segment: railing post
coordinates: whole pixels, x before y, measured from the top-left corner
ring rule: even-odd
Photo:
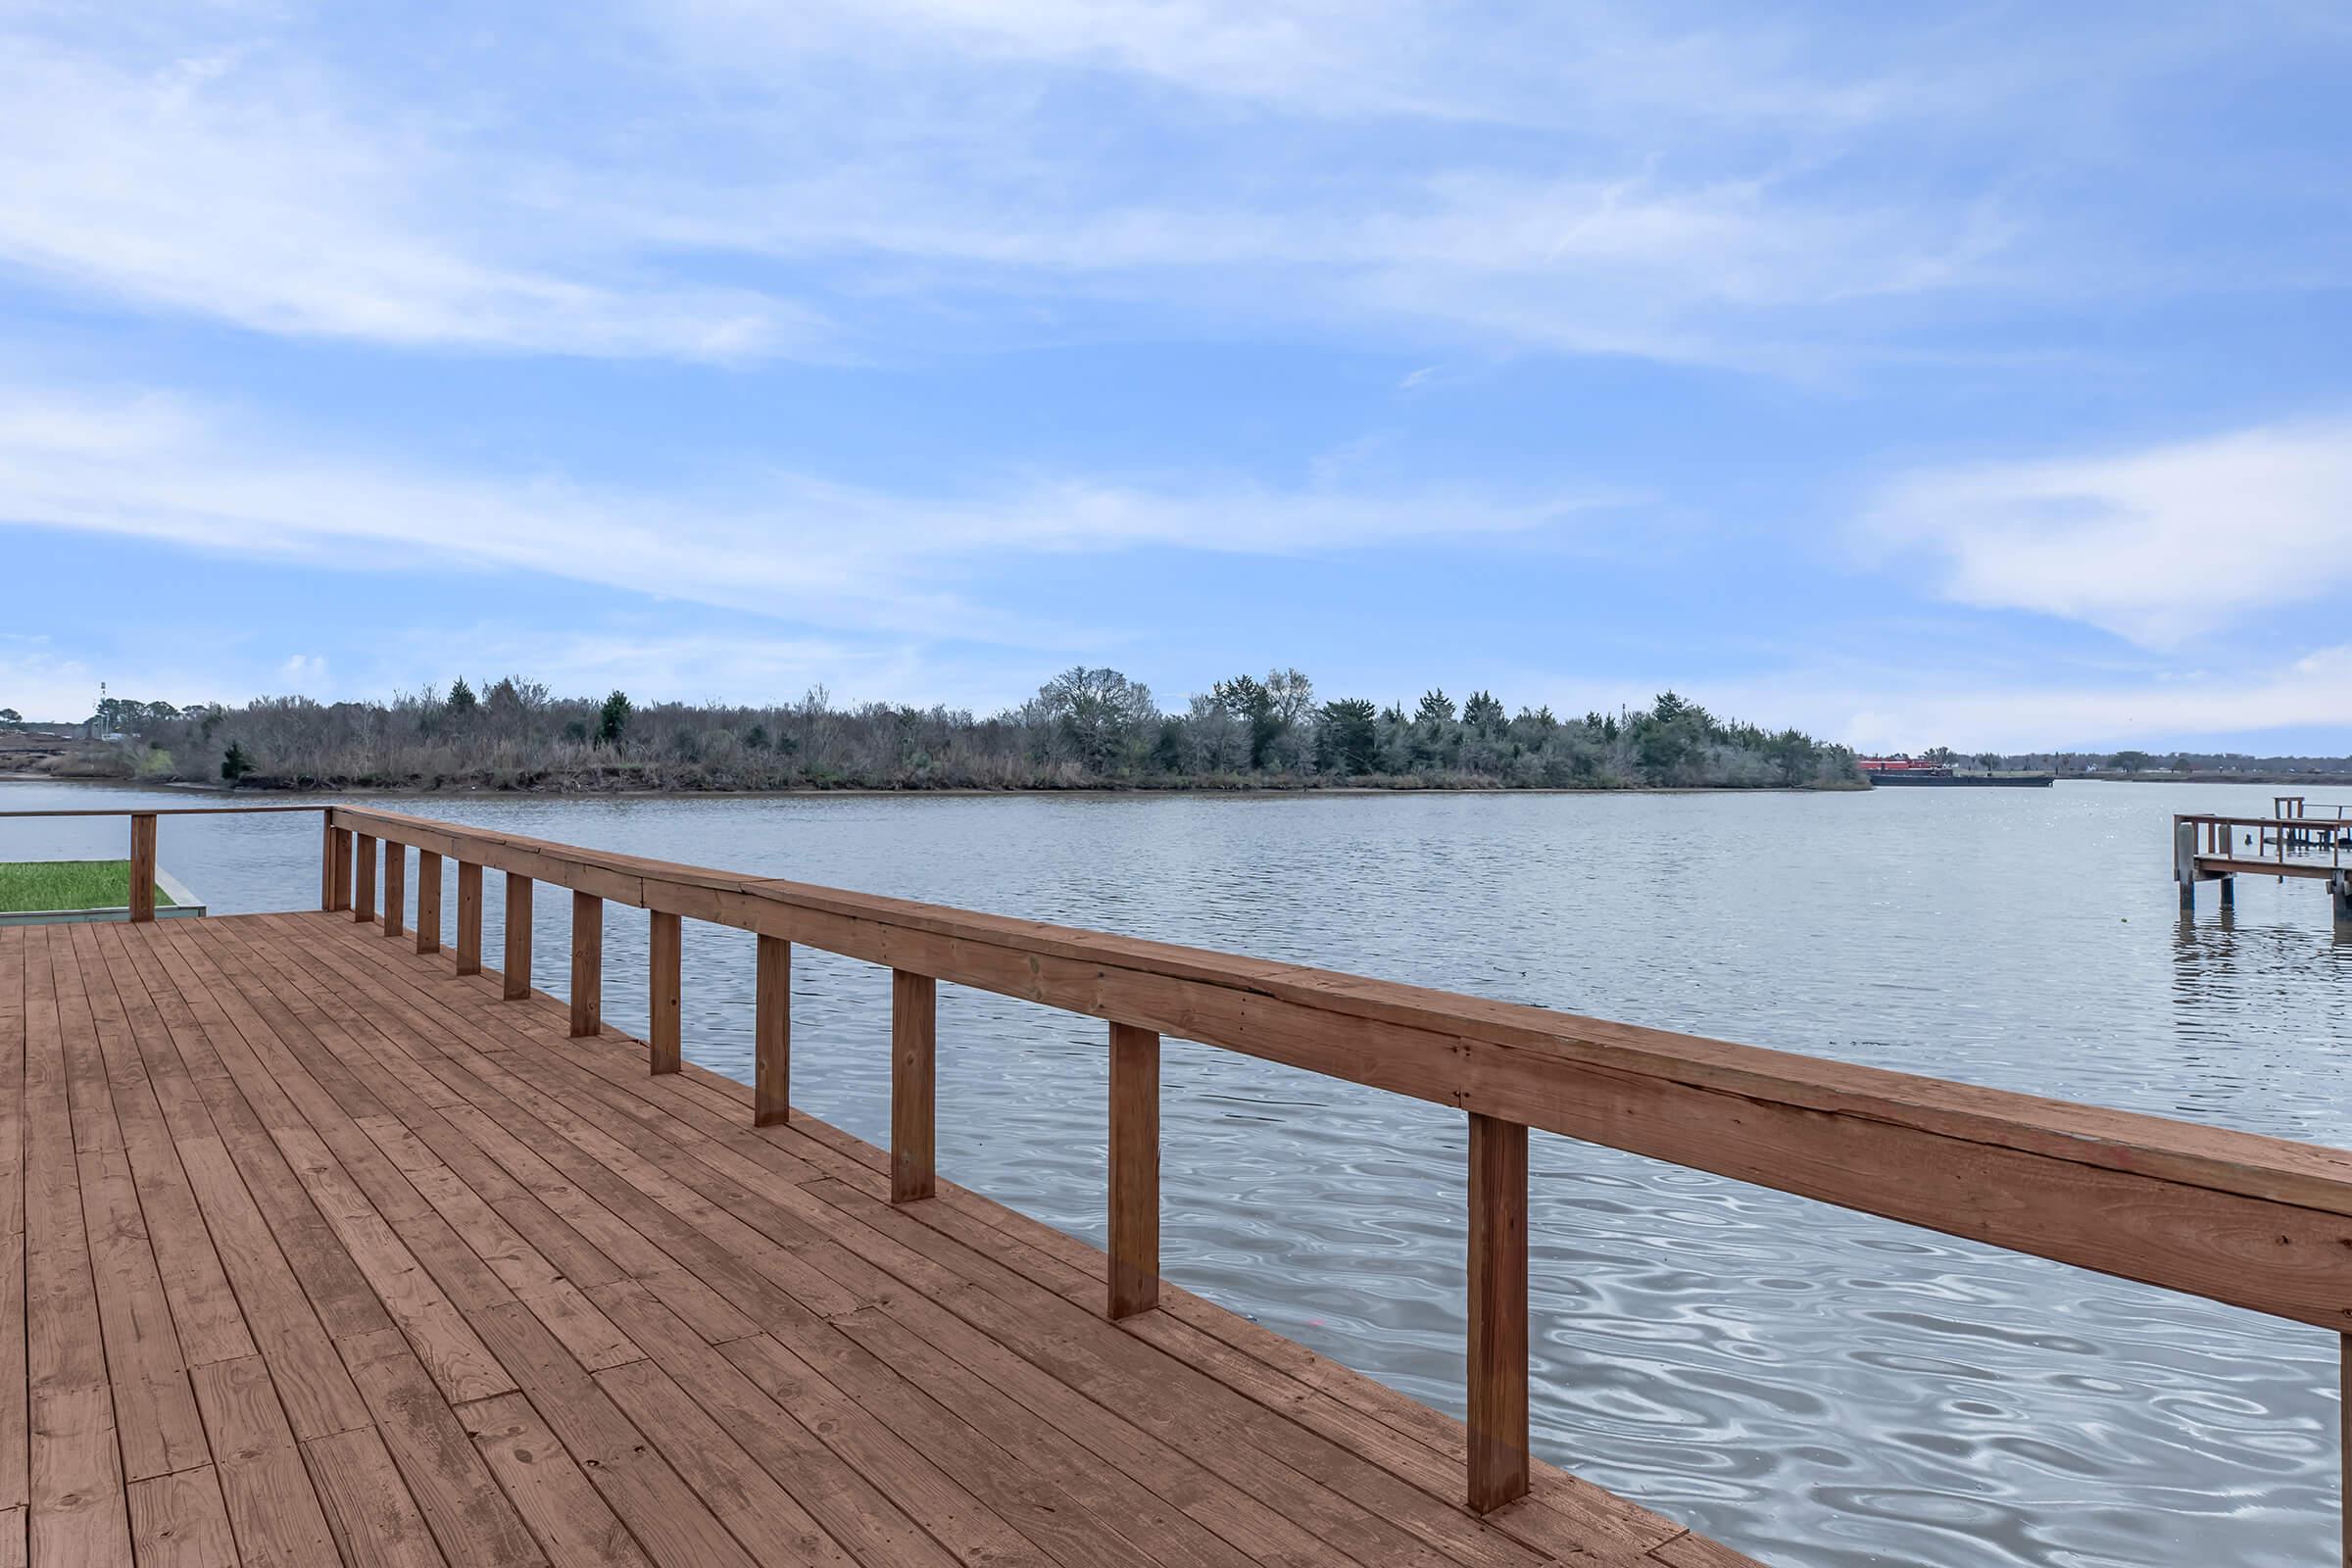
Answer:
[[[439,853],[419,849],[417,855],[416,920],[414,949],[420,955],[436,954],[441,948],[443,886],[444,881],[443,858]]]
[[[1468,1506],[1485,1514],[1525,1494],[1529,1491],[1528,1133],[1525,1125],[1470,1113],[1469,1183]]]
[[[931,976],[894,969],[892,973],[892,1203],[901,1203],[934,1197],[936,1146],[936,979]]]
[[[328,906],[330,911],[347,910],[351,906],[353,894],[353,835],[350,829],[338,826],[328,828],[328,853],[331,876],[331,901]]]
[[[654,1074],[676,1073],[681,1067],[681,1021],[682,920],[677,913],[653,909],[650,916],[649,1033],[649,1071]]]
[[[757,937],[755,1042],[755,1126],[781,1124],[789,1119],[790,1037],[790,945],[786,940],[762,933]]]
[[[480,973],[483,914],[483,868],[481,864],[461,859],[458,868],[458,917],[456,974],[471,975]]]
[[[2196,878],[2195,824],[2176,819],[2175,836],[2175,866],[2180,909],[2185,912],[2193,909]]]
[[[155,919],[155,881],[157,858],[157,816],[152,812],[137,812],[130,817],[130,839],[128,906],[129,920],[140,923],[151,922]]]
[[[504,1000],[524,1000],[530,995],[532,940],[532,879],[508,871],[506,878],[503,991]]]
[[[1159,1278],[1159,1034],[1115,1022],[1109,1025],[1108,1234],[1108,1315],[1113,1321],[1154,1308]]]
[[[319,896],[321,912],[328,912],[337,908],[336,897],[338,880],[336,871],[337,846],[336,830],[329,813],[321,810],[321,851]]]
[[[575,1039],[601,1033],[601,994],[604,899],[575,889],[572,900],[569,1035]]]
[[[2342,1516],[2338,1526],[2344,1568],[2352,1568],[2352,1336],[2339,1336],[2339,1507]]]
[[[375,904],[377,840],[371,835],[360,833],[355,835],[355,874],[352,906],[354,923],[368,923],[374,919]]]
[[[383,935],[389,938],[397,938],[405,931],[407,845],[386,838],[383,842],[383,891],[384,895]]]

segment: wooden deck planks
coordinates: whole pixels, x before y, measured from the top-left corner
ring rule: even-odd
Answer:
[[[1457,1499],[1465,1437],[1459,1425],[1175,1288],[1122,1323],[1104,1321],[1102,1254],[947,1183],[916,1203],[887,1154],[804,1116],[755,1131],[753,1091],[696,1067],[650,1075],[645,1046],[611,1032],[575,1038],[567,1006],[539,993],[502,1004],[502,982],[326,913],[0,932],[0,1565],[21,1543],[34,1563],[738,1564],[1231,1568],[1345,1563],[1478,1568],[1745,1560],[1542,1464],[1532,1497],[1478,1520]]]

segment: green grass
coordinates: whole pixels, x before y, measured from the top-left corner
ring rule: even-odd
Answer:
[[[129,864],[127,860],[81,860],[42,862],[0,862],[0,912],[11,912],[125,907],[129,901]],[[174,903],[159,886],[155,902],[160,908]]]

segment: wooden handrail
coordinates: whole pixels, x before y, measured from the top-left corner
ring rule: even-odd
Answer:
[[[333,808],[335,823],[639,906],[733,927],[1186,1039],[2174,1290],[2340,1331],[2352,1328],[2352,1152],[1734,1044],[1301,966],[595,850],[363,808]]]
[[[0,809],[0,818],[86,817],[147,815],[252,814],[285,812],[324,812],[333,808],[324,803],[175,808],[132,807],[102,808]]]
[[[1483,1512],[1527,1490],[1526,1129],[1540,1129],[2338,1332],[2352,1332],[2352,1152],[1656,1030],[1298,965],[603,851],[364,807],[325,808],[321,904],[373,915],[376,843],[403,865],[408,851],[458,862],[460,973],[479,970],[480,878],[485,867],[507,873],[507,997],[528,997],[532,884],[543,880],[573,892],[573,1033],[595,1030],[605,905],[652,911],[652,1071],[675,1070],[678,924],[687,917],[758,934],[753,1120],[764,1126],[789,1116],[791,946],[796,943],[871,961],[893,971],[893,1201],[920,1201],[933,1191],[933,989],[941,979],[1107,1020],[1112,1063],[1109,1313],[1151,1309],[1157,1265],[1157,1037],[1172,1035],[1465,1111],[1473,1150],[1468,1238],[1472,1273],[1468,1499]],[[2181,816],[2178,824],[2303,826],[2310,821]]]

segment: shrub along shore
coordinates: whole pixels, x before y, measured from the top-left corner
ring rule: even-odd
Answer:
[[[514,677],[370,702],[324,704],[303,697],[266,698],[236,708],[114,702],[98,723],[120,739],[79,749],[45,765],[52,776],[228,783],[245,787],[529,790],[555,793],[875,790],[1635,788],[1861,788],[1851,750],[1801,733],[1722,719],[1669,691],[1647,708],[1562,718],[1542,708],[1511,711],[1485,690],[1459,703],[1434,688],[1410,708],[1356,699],[1317,701],[1310,682],[1295,669],[1220,682],[1175,711],[1161,710],[1147,687],[1107,668],[1075,668],[1054,678],[1023,706],[983,717],[962,710],[870,704],[836,708],[821,687],[783,707],[638,706],[617,690],[603,699],[554,697],[544,685]]]

